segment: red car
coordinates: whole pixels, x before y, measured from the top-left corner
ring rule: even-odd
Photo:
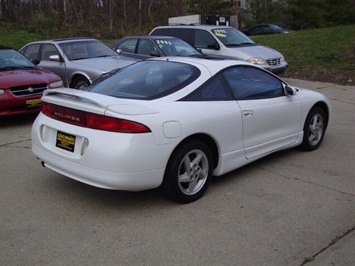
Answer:
[[[20,115],[21,114],[39,112],[41,109],[41,100],[42,92],[47,89],[58,88],[63,87],[63,83],[60,77],[51,72],[38,67],[26,57],[15,50],[4,46],[0,46],[0,116]]]

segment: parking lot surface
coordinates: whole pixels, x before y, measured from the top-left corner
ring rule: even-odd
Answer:
[[[333,84],[288,79],[292,85],[311,88],[325,94],[332,100],[333,116],[323,143],[319,149],[313,152],[305,152],[295,149],[279,152],[223,176],[214,178],[205,196],[194,203],[183,205],[167,200],[158,190],[139,192],[127,192],[98,189],[69,179],[42,167],[40,163],[31,153],[30,129],[35,116],[27,116],[12,118],[0,118],[0,265],[304,265],[355,265],[355,86],[337,86]]]

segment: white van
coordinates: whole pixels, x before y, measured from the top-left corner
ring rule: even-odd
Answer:
[[[285,72],[288,65],[282,54],[275,50],[265,46],[257,44],[244,34],[232,27],[227,26],[205,25],[175,25],[171,26],[160,26],[153,29],[149,35],[170,36],[178,37],[196,48],[201,50],[204,54],[215,57],[242,60],[255,64],[276,74],[281,74]]]

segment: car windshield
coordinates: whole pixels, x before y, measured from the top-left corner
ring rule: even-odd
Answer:
[[[280,26],[276,25],[271,25],[271,27],[277,30],[283,30]]]
[[[118,54],[108,47],[99,41],[95,40],[80,40],[82,41],[77,41],[67,42],[59,44],[59,45],[69,60],[76,60],[87,59],[91,58],[104,57],[117,56]]]
[[[164,53],[167,56],[202,56],[203,54],[187,43],[182,40],[178,39],[166,39],[162,38],[160,39],[156,39],[155,42],[160,48]]]
[[[226,47],[233,46],[254,45],[255,45],[255,42],[253,41],[245,35],[237,30],[233,28],[215,28],[211,30],[213,31],[212,32]]]
[[[197,68],[187,64],[158,60],[160,61],[142,61],[135,64],[131,65],[112,75],[88,89],[88,91],[107,95],[119,98],[149,100],[159,98],[177,91],[193,81],[199,76],[200,72]]]
[[[13,49],[0,49],[0,69],[2,70],[12,68],[10,69],[19,68],[35,68],[35,65],[27,58]]]

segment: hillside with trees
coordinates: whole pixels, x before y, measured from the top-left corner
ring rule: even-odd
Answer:
[[[8,22],[15,22],[21,28],[44,34],[49,37],[86,36],[92,36],[106,38],[137,34],[147,34],[154,26],[167,24],[168,18],[178,16],[190,14],[200,14],[204,17],[210,14],[232,15],[238,14],[240,24],[245,28],[258,23],[274,23],[281,24],[295,30],[326,27],[340,25],[355,24],[355,0],[343,0],[339,1],[329,0],[217,0],[0,0],[0,20]],[[245,8],[240,7],[242,1]]]

